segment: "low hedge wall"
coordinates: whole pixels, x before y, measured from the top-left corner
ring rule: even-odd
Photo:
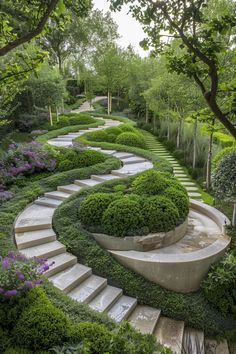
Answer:
[[[79,262],[85,264],[93,269],[94,274],[107,278],[110,285],[122,288],[125,294],[137,298],[139,303],[151,306],[157,308],[161,308],[163,315],[179,320],[184,320],[186,325],[205,331],[206,335],[224,335],[236,326],[236,322],[231,316],[223,317],[205,298],[202,291],[189,294],[184,294],[173,292],[147,280],[139,275],[121,265],[105,250],[98,245],[90,233],[83,229],[78,219],[78,211],[81,202],[84,196],[96,192],[109,192],[115,185],[119,185],[123,183],[128,183],[129,177],[118,181],[111,181],[95,187],[85,189],[74,195],[68,200],[63,203],[55,212],[53,219],[53,225],[60,241],[65,244],[69,252],[78,257]]]

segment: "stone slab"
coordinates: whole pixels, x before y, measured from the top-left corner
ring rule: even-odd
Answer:
[[[58,200],[58,199],[46,197],[43,197],[36,199],[34,203],[38,205],[47,206],[47,207],[56,208],[62,203],[62,200]]]
[[[183,342],[184,351],[187,353],[196,354],[205,354],[204,335],[203,331],[196,330],[192,328],[186,328],[185,330]]]
[[[85,179],[83,180],[75,180],[74,183],[79,186],[84,187],[91,187],[95,186],[100,183],[102,182],[91,179]]]
[[[118,298],[122,296],[122,289],[121,289],[107,285],[89,304],[89,306],[93,309],[99,312],[103,312],[108,310],[118,299]]]
[[[35,246],[29,248],[21,249],[21,253],[25,255],[28,258],[39,257],[43,258],[47,258],[52,257],[65,252],[66,251],[66,247],[61,243],[58,241],[53,241],[51,242],[50,242]]]
[[[80,302],[85,302],[87,303],[91,301],[107,284],[107,279],[99,277],[95,275],[92,275],[84,281],[78,286],[70,292],[67,294],[72,298]]]
[[[151,307],[142,305],[138,305],[134,310],[128,319],[128,320],[133,327],[137,330],[144,334],[151,334],[153,333],[161,313],[161,310],[156,309]]]
[[[111,308],[108,312],[107,314],[113,319],[117,322],[127,319],[136,306],[137,304],[137,299],[123,295],[119,299]]]
[[[82,187],[75,184],[69,184],[71,185],[59,186],[57,187],[58,191],[60,191],[70,194],[72,194],[81,190]]]
[[[160,317],[156,328],[154,334],[157,339],[157,341],[164,345],[168,347],[172,350],[174,354],[181,354],[182,352],[182,347],[184,331],[184,322],[182,321],[178,321],[165,317]]]
[[[70,198],[70,194],[68,193],[63,192],[59,191],[51,191],[53,192],[48,192],[44,194],[45,197],[59,200],[64,200],[68,198],[69,196]]]
[[[56,240],[56,235],[52,228],[41,230],[40,230],[24,232],[20,233],[16,233],[15,236],[16,243],[19,250],[30,247],[42,244]]]
[[[69,267],[70,267],[77,263],[77,258],[69,253],[65,252],[56,256],[48,258],[48,262],[49,264],[53,262],[55,263],[50,267],[50,269],[43,274],[48,277],[49,277],[62,271]]]

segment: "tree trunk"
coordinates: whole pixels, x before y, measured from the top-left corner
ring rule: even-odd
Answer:
[[[206,189],[209,190],[210,190],[211,186],[211,177],[212,161],[212,153],[213,137],[213,130],[210,135],[209,142],[209,148],[208,153],[207,164],[206,181]]]
[[[63,71],[62,64],[61,55],[58,54],[58,65],[60,74],[63,75]]]
[[[149,116],[149,112],[147,104],[146,105],[146,111],[145,118],[145,122],[148,123]]]
[[[167,139],[169,142],[170,138],[170,120],[168,116],[167,121]]]
[[[64,109],[64,99],[62,97],[62,103],[61,101],[62,105],[61,109],[62,107],[62,112],[63,114],[65,110]]]
[[[56,107],[56,119],[58,123],[59,121],[59,115],[57,105]]]
[[[49,105],[48,107],[49,113],[50,125],[53,126],[53,121],[52,117],[51,106]]]
[[[193,159],[192,166],[194,170],[196,166],[196,161],[197,145],[197,120],[194,124],[193,135]]]
[[[178,149],[180,146],[181,131],[182,125],[182,120],[179,120],[179,122],[177,134],[177,140],[176,145]]]
[[[110,114],[112,111],[112,93],[110,91]]]
[[[234,206],[232,220],[232,225],[236,230],[236,202],[234,202]]]
[[[107,112],[109,116],[110,114],[110,93],[108,90],[107,101]]]

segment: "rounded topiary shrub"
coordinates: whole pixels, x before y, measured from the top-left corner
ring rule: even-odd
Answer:
[[[84,199],[81,203],[79,210],[79,218],[81,221],[85,226],[89,226],[100,225],[101,223],[102,217],[104,212],[113,201],[117,198],[117,194],[100,193],[96,193],[91,195],[90,195]]]
[[[113,134],[107,134],[107,138],[106,142],[113,143],[115,143],[117,138],[117,135]]]
[[[149,170],[145,172],[136,177],[132,184],[132,189],[134,193],[142,195],[150,195],[150,196],[159,194],[163,192],[168,186],[168,183],[166,177],[160,172],[153,170]]]
[[[86,136],[89,141],[100,142],[106,142],[107,140],[108,133],[107,135],[106,131],[102,130],[98,130],[87,134]]]
[[[117,136],[121,134],[122,133],[122,129],[121,129],[118,127],[115,126],[113,127],[108,128],[104,131],[106,131],[106,133],[110,135],[111,134]]]
[[[119,126],[119,129],[123,132],[134,132],[134,134],[136,130],[135,129],[132,125],[128,124],[123,124]]]
[[[96,164],[101,163],[105,161],[105,155],[98,151],[88,150],[86,150],[79,153],[76,159],[76,167],[80,168],[85,167],[91,166]]]
[[[146,198],[143,210],[144,214],[145,223],[148,227],[150,232],[165,232],[174,229],[179,219],[179,213],[177,208],[173,202],[169,199],[163,196],[154,196],[152,197]]]
[[[117,137],[116,142],[118,144],[126,145],[131,146],[142,148],[145,148],[145,140],[141,134],[137,134],[132,132],[124,132]]]
[[[173,187],[172,187],[165,189],[164,196],[165,196],[173,202],[177,208],[179,213],[179,217],[182,219],[185,219],[188,214],[189,210],[189,199],[187,195],[180,190],[177,189]]]
[[[168,179],[167,178],[166,182],[168,186],[168,188],[173,188],[178,190],[185,194],[187,197],[188,195],[188,194],[187,190],[176,178],[172,177]]]
[[[130,235],[135,235],[140,228],[143,227],[144,219],[141,204],[139,198],[132,197],[128,196],[125,196],[111,203],[106,210],[103,215],[102,222],[105,232],[113,236],[122,237]]]

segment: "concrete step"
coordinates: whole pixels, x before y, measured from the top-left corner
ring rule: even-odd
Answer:
[[[123,172],[118,171],[120,170],[112,170],[111,172],[111,176],[112,175],[122,178],[122,177],[126,177],[129,175]]]
[[[119,322],[128,318],[131,313],[137,305],[137,299],[123,295],[119,298],[119,299],[110,309],[107,313],[108,315],[109,316],[117,322]]]
[[[51,141],[62,142],[72,142],[72,138],[64,136],[65,137],[58,137],[54,139],[51,139]]]
[[[31,247],[27,248],[21,249],[21,253],[25,255],[28,258],[38,257],[43,258],[47,258],[55,256],[65,252],[66,250],[66,248],[63,244],[58,241],[53,241],[48,243],[47,243]]]
[[[103,278],[97,276],[93,274],[89,277],[78,286],[68,293],[69,296],[75,300],[79,301],[80,302],[84,302],[89,303],[101,290],[107,286],[107,279]]]
[[[125,165],[132,164],[136,164],[148,161],[144,158],[136,156],[135,156],[133,157],[122,159],[121,160],[124,166]]]
[[[198,191],[198,187],[192,186],[185,186],[185,187],[188,192],[195,192],[196,191],[197,192]]]
[[[16,233],[15,236],[16,243],[19,250],[31,247],[50,242],[56,240],[56,235],[52,228],[47,229],[18,233]]]
[[[71,267],[48,278],[54,284],[54,286],[67,293],[77,286],[90,276],[91,276],[92,272],[91,268],[85,266],[81,264],[77,263]]]
[[[131,314],[128,320],[133,327],[138,330],[142,333],[152,334],[153,333],[156,326],[161,313],[161,310],[156,309],[148,306],[138,305]]]
[[[18,233],[27,232],[31,231],[47,229],[52,227],[52,222],[50,218],[44,218],[32,219],[29,218],[25,219],[21,219],[18,224],[18,221],[15,226],[15,232]]]
[[[157,341],[166,346],[170,348],[174,354],[181,354],[182,352],[182,347],[184,331],[184,322],[182,321],[178,321],[165,317],[160,317],[155,330],[154,333],[157,339]]]
[[[74,184],[69,184],[71,185],[59,186],[58,185],[57,190],[63,192],[70,194],[72,194],[81,190],[82,187]]]
[[[50,269],[43,274],[48,277],[49,277],[58,273],[76,264],[77,262],[77,258],[69,253],[65,252],[56,256],[48,258],[48,262],[49,264],[53,262],[55,263],[50,267]]]
[[[195,183],[190,181],[181,181],[181,184],[186,187],[189,186],[195,186]]]
[[[106,154],[112,155],[117,152],[115,151],[117,150],[110,150],[106,149],[108,150],[104,149],[101,149],[100,152]]]
[[[204,334],[202,331],[196,330],[192,328],[186,328],[184,332],[184,336],[183,343],[184,353],[189,354],[205,354],[204,338]]]
[[[68,193],[57,191],[51,191],[53,192],[48,192],[44,194],[45,197],[58,200],[62,200],[62,201],[68,198],[69,196],[70,198],[70,194]]]
[[[101,182],[109,181],[115,179],[119,178],[117,177],[119,176],[115,176],[110,174],[105,174],[107,175],[91,175],[91,179],[94,180]]]
[[[136,156],[135,155],[131,153],[121,152],[117,152],[112,155],[118,158],[123,159],[124,159],[132,157]]]
[[[75,180],[74,183],[79,186],[84,187],[91,187],[95,186],[100,183],[101,183],[101,182],[94,180],[90,179],[87,179],[83,180]]]
[[[217,340],[209,339],[205,339],[205,354],[230,354],[227,341],[225,338],[223,341],[219,342],[215,341]]]
[[[42,197],[37,199],[36,199],[34,203],[38,205],[46,206],[48,207],[57,208],[62,202],[62,200],[55,199],[46,197]]]
[[[197,199],[195,198],[200,199],[201,198],[201,194],[198,192],[188,192],[188,196],[191,198],[194,198]]]
[[[89,304],[89,306],[93,309],[99,312],[103,312],[109,310],[117,300],[121,297],[123,293],[122,289],[121,289],[107,285]]]

